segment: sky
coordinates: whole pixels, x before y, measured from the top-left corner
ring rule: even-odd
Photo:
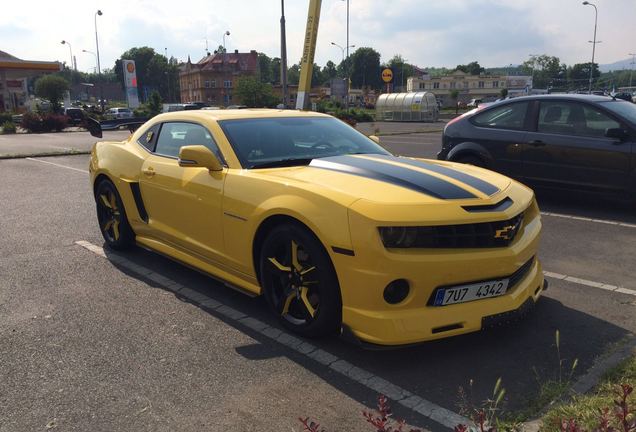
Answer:
[[[81,50],[96,51],[94,19],[98,8],[104,13],[97,18],[101,68],[112,68],[116,59],[127,49],[137,46],[148,46],[183,61],[190,55],[194,62],[205,55],[206,37],[211,52],[222,43],[225,30],[230,32],[225,41],[227,50],[245,52],[253,49],[273,57],[280,56],[280,0],[275,0],[22,0],[4,8],[0,16],[0,49],[22,59],[70,61],[69,45],[61,45],[62,39],[70,43],[80,71],[94,71],[95,56]],[[381,61],[387,61],[396,54],[421,67],[452,67],[476,60],[485,68],[523,63],[532,54],[545,54],[557,56],[568,65],[590,61],[594,28],[594,7],[582,5],[580,0],[350,0],[350,44],[360,47],[372,47],[381,53]],[[598,9],[597,47],[595,61],[602,64],[624,61],[624,68],[630,68],[628,53],[636,53],[636,0],[593,0]],[[346,45],[346,0],[323,0],[315,61],[322,66],[329,60],[339,63],[343,52],[330,42]],[[285,0],[289,65],[298,62],[301,57],[309,0]]]

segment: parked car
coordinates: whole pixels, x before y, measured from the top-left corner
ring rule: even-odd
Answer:
[[[613,95],[614,98],[621,99],[625,100],[629,102],[633,102],[632,94],[631,94],[628,92],[621,92]]]
[[[462,162],[489,168],[515,178],[539,185],[575,188],[590,191],[629,193],[632,197],[636,196],[636,105],[622,100],[609,97],[589,95],[562,95],[526,96],[496,103],[485,108],[473,110],[449,122],[443,132],[441,149],[437,159]]]
[[[478,107],[479,105],[482,101],[481,99],[471,99],[466,105],[467,107],[474,108]]]
[[[108,109],[105,115],[107,118],[112,119],[119,119],[132,118],[134,115],[131,109],[129,108],[122,107],[118,107],[116,108],[112,108]]]
[[[82,123],[86,117],[84,111],[80,108],[73,107],[69,108],[64,108],[64,115],[69,118],[69,124],[78,125]]]
[[[319,336],[342,332],[371,344],[398,345],[453,336],[490,327],[524,313],[540,298],[545,284],[538,253],[541,224],[539,209],[531,189],[494,172],[458,164],[393,156],[372,139],[331,116],[314,112],[247,109],[164,113],[155,116],[124,142],[98,142],[93,146],[89,169],[96,204],[99,227],[109,248],[124,249],[140,244],[226,281],[231,286],[255,296],[262,294],[271,310],[286,328],[305,336]],[[92,121],[91,133],[101,137],[100,123]]]

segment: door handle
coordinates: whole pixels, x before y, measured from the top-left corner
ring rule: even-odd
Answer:
[[[153,168],[151,167],[148,168],[143,170],[142,169],[143,174],[147,176],[147,177],[151,177],[155,175],[155,172]]]
[[[532,140],[534,141],[530,141],[528,144],[532,146],[537,147],[545,146],[546,144],[546,143],[540,140]]]

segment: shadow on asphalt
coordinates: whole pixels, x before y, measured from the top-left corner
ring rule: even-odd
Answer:
[[[508,396],[504,408],[508,410],[520,410],[537,394],[540,382],[558,377],[559,360],[555,344],[555,331],[560,330],[563,376],[567,375],[574,359],[578,359],[578,366],[574,374],[574,378],[586,372],[596,358],[605,353],[607,346],[624,338],[630,332],[611,323],[569,307],[551,298],[543,297],[531,311],[522,319],[497,328],[406,348],[377,351],[369,351],[335,336],[308,342],[330,353],[436,404],[458,412],[458,388],[468,386],[470,381],[474,382],[472,394],[475,401],[485,401],[491,394],[496,380],[501,377]],[[232,290],[210,278],[161,256],[136,247],[132,251],[118,255],[178,282],[186,287],[235,309],[272,327],[283,330],[275,318],[270,315],[262,298],[251,298]],[[235,351],[248,360],[258,361],[279,356],[286,356],[350,397],[370,407],[374,407],[376,395],[369,389],[348,379],[328,368],[215,311],[193,303],[210,314],[253,338],[255,344],[237,347]],[[439,431],[439,425],[422,423],[422,418],[394,403],[397,416]],[[168,291],[164,287],[112,262],[114,266],[135,279],[142,280],[150,286]],[[113,254],[105,247],[107,256]]]
[[[580,217],[602,219],[634,224],[636,223],[636,204],[628,201],[617,196],[605,196],[598,194],[591,194],[575,191],[555,190],[534,188],[541,211],[559,213]]]

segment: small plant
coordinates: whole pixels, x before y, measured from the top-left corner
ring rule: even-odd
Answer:
[[[68,117],[61,115],[48,113],[41,116],[36,113],[27,113],[23,115],[21,126],[30,133],[38,133],[56,131],[61,131],[68,126]]]
[[[6,122],[2,123],[2,130],[4,134],[12,134],[16,133],[16,127],[14,123],[10,121],[4,121]]]
[[[502,379],[499,377],[495,383],[491,397],[482,402],[479,406],[475,406],[472,395],[472,390],[474,382],[470,379],[468,394],[461,386],[459,392],[460,402],[459,400],[460,413],[471,419],[479,432],[494,432],[500,423],[501,404],[503,403],[506,391],[502,384]]]
[[[406,432],[406,423],[402,420],[392,420],[392,412],[387,398],[383,395],[378,396],[377,410],[373,411],[363,411],[362,414],[367,423],[371,424],[376,432]],[[320,424],[312,421],[308,418],[299,418],[299,420],[303,426],[305,432],[326,432],[326,430],[320,427]],[[422,432],[418,429],[411,429],[408,432]]]

